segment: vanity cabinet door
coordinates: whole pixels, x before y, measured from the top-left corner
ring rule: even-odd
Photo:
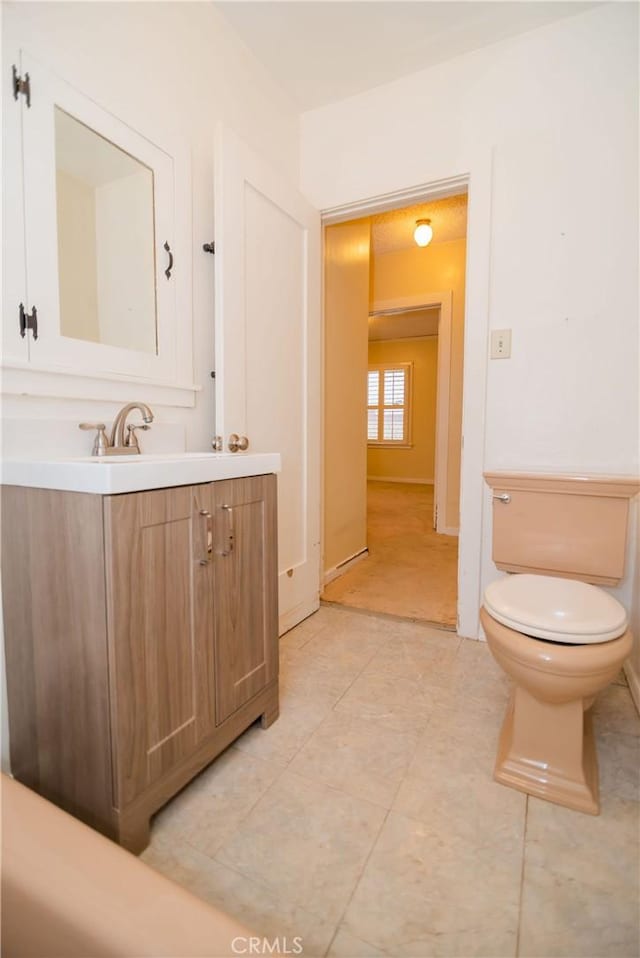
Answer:
[[[214,567],[215,675],[217,724],[221,723],[278,676],[276,476],[268,475],[217,482],[211,485],[214,525]]]
[[[213,674],[212,577],[212,530],[209,515],[210,486],[204,485],[105,497],[104,513],[107,562],[107,605],[116,806],[122,807],[188,757],[215,726]]]

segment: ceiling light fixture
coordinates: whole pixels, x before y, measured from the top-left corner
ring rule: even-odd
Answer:
[[[433,230],[430,224],[431,223],[431,219],[418,219],[416,222],[416,227],[414,233],[414,238],[417,245],[421,247],[426,247],[431,242],[433,235]]]

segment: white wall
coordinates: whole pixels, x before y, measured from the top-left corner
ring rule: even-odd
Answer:
[[[481,588],[498,574],[490,560],[490,500],[480,477],[483,468],[638,473],[638,109],[637,8],[632,4],[608,4],[302,116],[301,187],[319,208],[325,209],[471,171],[468,264],[465,405],[467,421],[463,470],[463,523],[481,539]],[[513,329],[512,360],[486,362],[486,327]],[[629,574],[619,596],[629,606],[631,589]],[[492,173],[474,181],[474,172],[483,165]],[[486,420],[480,414],[486,385]],[[466,592],[469,606],[480,599]]]
[[[213,366],[213,258],[202,251],[202,244],[214,239],[213,174],[213,144],[215,124],[222,120],[296,183],[298,179],[299,118],[287,95],[278,88],[210,3],[6,3],[2,5],[4,63],[13,63],[22,47],[61,77],[142,133],[160,131],[189,147],[192,165],[194,381],[203,387],[194,410],[154,407],[157,422],[174,421],[185,425],[187,449],[207,449],[213,432],[213,383],[209,374]],[[62,419],[70,422],[69,442],[77,421],[113,417],[121,403],[104,403],[30,400],[24,396],[4,400],[4,414],[13,417]],[[83,435],[90,451],[89,433]]]

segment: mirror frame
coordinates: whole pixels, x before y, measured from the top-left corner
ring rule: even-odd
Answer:
[[[88,381],[116,383],[133,381],[157,387],[165,394],[174,389],[182,394],[173,400],[179,405],[194,405],[197,388],[193,383],[191,259],[191,205],[189,151],[170,142],[166,135],[151,137],[137,131],[41,65],[35,58],[21,51],[19,70],[30,74],[33,93],[30,108],[22,102],[15,103],[4,132],[8,135],[9,169],[20,176],[19,188],[24,194],[24,218],[15,231],[23,233],[25,254],[23,264],[14,253],[15,264],[22,267],[8,291],[7,312],[17,308],[16,297],[30,309],[37,305],[39,326],[37,342],[29,334],[22,340],[13,332],[3,336],[4,351],[3,366],[15,372],[3,386],[3,393],[25,378],[16,373],[27,369],[39,379],[36,391],[42,395],[85,395]],[[156,270],[158,355],[72,339],[61,335],[58,284],[54,104],[151,168],[154,173],[155,261]],[[168,262],[165,241],[175,258],[171,280],[163,275]],[[73,378],[75,385],[52,386],[54,374]],[[117,387],[98,390],[106,398],[120,391]],[[21,152],[23,167],[16,171],[16,158]],[[15,203],[11,214],[17,218],[18,209]]]

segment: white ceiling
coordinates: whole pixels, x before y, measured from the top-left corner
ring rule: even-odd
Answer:
[[[228,0],[214,3],[244,40],[247,45],[304,112],[356,94],[449,59],[598,5],[590,2],[561,2],[542,0],[511,2],[476,0],[441,2],[434,0],[385,0],[357,2],[350,0],[297,1],[283,0]]]
[[[373,315],[369,316],[369,332],[368,337],[370,341],[393,340],[437,335],[440,307],[429,307],[431,308],[409,310],[401,312]]]

